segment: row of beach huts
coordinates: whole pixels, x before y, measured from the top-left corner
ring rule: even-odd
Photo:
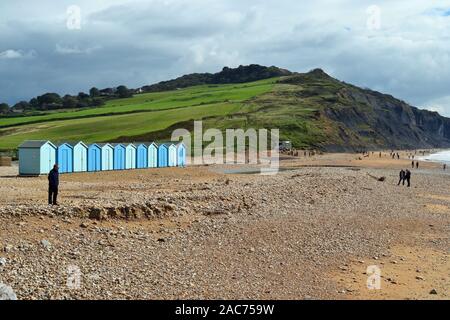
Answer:
[[[182,143],[174,143],[170,142],[166,143],[145,142],[141,143],[98,143],[86,144],[82,142],[72,143],[67,142],[55,144],[50,141],[32,140],[23,142],[19,147],[19,175],[36,175],[47,174],[52,169],[54,164],[59,164],[59,173],[86,172],[92,172],[116,170],[145,169],[145,168],[182,167],[186,166],[186,146]]]

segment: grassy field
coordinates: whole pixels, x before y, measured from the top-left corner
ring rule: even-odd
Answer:
[[[47,139],[55,141],[74,140],[72,141],[82,140],[88,142],[98,142],[111,140],[123,136],[132,136],[155,131],[159,131],[179,122],[201,119],[207,117],[222,117],[229,114],[238,113],[246,101],[260,95],[271,91],[278,79],[269,79],[250,83],[214,86],[199,86],[174,91],[136,95],[132,98],[111,100],[104,107],[81,110],[47,114],[27,117],[5,118],[0,118],[0,150],[7,150],[14,149],[25,140],[34,139]]]
[[[136,95],[131,98],[110,100],[102,107],[71,111],[51,112],[42,115],[19,117],[0,117],[0,128],[23,125],[31,123],[39,123],[51,121],[92,117],[106,115],[112,115],[141,112],[147,112],[177,108],[189,107],[198,105],[228,102],[241,102],[263,93],[269,91],[277,79],[269,79],[251,83],[214,86],[200,86],[171,91]]]

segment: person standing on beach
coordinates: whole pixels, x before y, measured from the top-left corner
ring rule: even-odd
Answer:
[[[48,201],[49,205],[58,205],[57,202],[58,191],[59,183],[59,169],[58,164],[55,164],[52,170],[49,172],[48,177],[49,184],[48,195]]]
[[[445,163],[443,166],[443,170],[446,171],[446,169],[447,165]]]
[[[416,169],[419,169],[419,163],[420,162],[416,161]]]
[[[404,186],[405,173],[406,172],[402,169],[399,174],[399,180],[398,184],[399,186],[402,181]]]
[[[407,182],[407,187],[411,187],[410,186],[411,172],[408,170],[407,169],[405,173],[404,180],[408,181]]]
[[[415,164],[413,160],[411,165],[412,167],[412,169],[414,169]]]

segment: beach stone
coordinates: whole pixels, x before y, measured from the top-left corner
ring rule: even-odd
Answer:
[[[10,287],[2,283],[0,283],[0,300],[17,300],[17,297],[13,289]]]
[[[435,295],[437,295],[437,290],[436,289],[432,289],[430,292],[430,294]]]
[[[80,224],[80,227],[83,228],[87,228],[90,226],[85,222],[84,222]]]
[[[51,244],[48,240],[44,239],[42,241],[41,239],[41,244],[45,249],[50,250],[51,248]]]
[[[0,260],[0,266],[5,266],[7,261],[6,258],[1,257]]]

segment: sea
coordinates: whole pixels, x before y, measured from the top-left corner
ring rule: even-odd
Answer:
[[[440,151],[432,154],[421,157],[420,156],[420,160],[427,161],[435,162],[444,163],[450,164],[450,150],[443,150],[445,151]]]

